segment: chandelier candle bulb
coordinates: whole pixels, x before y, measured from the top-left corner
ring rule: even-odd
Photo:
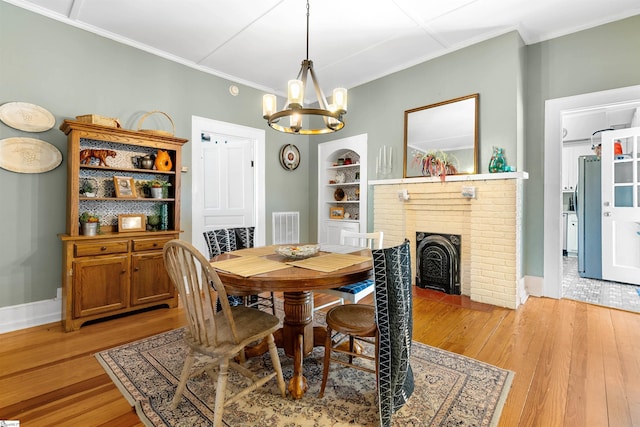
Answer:
[[[347,88],[335,88],[333,91],[333,103],[336,109],[331,111],[347,111]]]
[[[270,116],[276,111],[277,107],[277,99],[275,95],[273,94],[265,94],[263,97],[263,118],[269,117]]]
[[[303,97],[304,91],[303,82],[300,80],[288,80],[288,102],[290,108],[301,107],[303,104]]]
[[[298,114],[294,114],[290,116],[290,127],[293,129],[298,129],[298,130],[302,127],[301,124],[301,116]]]

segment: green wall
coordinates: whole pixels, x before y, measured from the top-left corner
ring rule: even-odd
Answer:
[[[140,117],[148,111],[159,110],[168,113],[176,124],[176,136],[191,139],[191,120],[194,115],[266,130],[266,237],[271,240],[271,211],[299,211],[301,215],[301,240],[308,240],[308,220],[310,211],[307,201],[309,162],[307,138],[281,134],[267,128],[261,116],[262,92],[239,84],[240,96],[232,97],[227,90],[232,82],[181,65],[8,4],[0,1],[0,104],[16,101],[28,102],[43,106],[56,116],[56,126],[47,132],[39,133],[22,132],[0,123],[0,139],[17,136],[39,138],[56,146],[66,159],[66,137],[58,128],[64,119],[73,119],[76,115],[93,114],[119,118],[125,128],[136,129]],[[56,234],[65,233],[66,163],[65,159],[57,169],[43,174],[18,174],[0,168],[0,181],[4,187],[0,226],[0,307],[54,298],[61,283],[61,243]],[[183,174],[182,219],[183,238],[191,241],[191,173]],[[294,171],[286,171],[279,164],[278,155],[281,145],[295,142],[301,152],[301,166]],[[160,116],[155,124],[153,116],[145,121],[145,127],[160,128],[167,125]],[[184,165],[191,166],[191,143],[187,143],[183,151]]]
[[[315,142],[321,142],[364,133],[368,133],[368,178],[375,181],[375,159],[381,145],[392,146],[398,155],[394,156],[392,178],[403,178],[404,111],[479,92],[479,142],[480,147],[478,173],[487,173],[493,146],[504,147],[508,164],[517,166],[519,154],[517,148],[522,142],[522,134],[519,130],[517,117],[522,110],[522,89],[521,84],[522,62],[520,56],[523,43],[516,31],[506,34],[401,71],[350,90],[348,96],[349,109],[345,128],[338,134],[315,137],[312,142],[312,153],[314,157],[311,164],[310,204],[317,205],[317,169],[317,151]],[[370,196],[368,218],[370,231],[373,223],[372,199]],[[317,232],[317,224],[312,231]],[[312,225],[316,218],[311,218]]]
[[[525,182],[524,217],[524,270],[526,275],[543,277],[543,231],[544,138],[544,109],[546,100],[631,86],[640,84],[640,15],[527,47],[525,121],[526,125],[525,150],[525,170],[529,172],[529,180]],[[555,183],[559,188],[562,183]]]
[[[508,163],[531,174],[525,186],[524,274],[535,276],[543,275],[543,155],[544,103],[547,99],[640,84],[640,16],[526,47],[515,31],[449,54],[350,90],[346,128],[338,134],[312,138],[284,135],[267,129],[261,114],[261,91],[240,85],[240,95],[232,98],[227,91],[231,82],[161,58],[0,1],[0,102],[23,101],[41,105],[56,115],[56,128],[43,133],[31,134],[0,125],[0,139],[15,136],[38,137],[56,146],[66,158],[66,138],[58,128],[62,120],[89,113],[120,118],[124,127],[135,128],[141,115],[150,110],[166,111],[175,121],[177,136],[190,138],[192,115],[258,128],[266,129],[267,241],[271,233],[271,211],[301,211],[301,240],[313,241],[316,237],[317,181],[317,143],[367,132],[369,144],[369,177],[375,179],[374,157],[381,145],[393,146],[396,153],[402,152],[404,110],[474,93],[480,93],[480,173],[486,172],[493,145],[505,148]],[[0,211],[0,307],[53,298],[61,282],[61,245],[57,235],[65,230],[66,161],[53,171],[42,174],[19,174],[0,169],[0,182],[4,183],[3,205]],[[290,173],[279,166],[278,151],[286,143],[295,143],[301,151],[301,166]],[[187,172],[183,182],[182,226],[189,241],[191,233],[191,177]],[[402,177],[402,163],[399,155],[395,158],[393,177]],[[191,166],[191,146],[189,142],[183,151],[184,165]]]

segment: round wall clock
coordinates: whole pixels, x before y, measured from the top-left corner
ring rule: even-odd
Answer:
[[[284,169],[291,170],[295,170],[299,166],[300,160],[300,153],[298,149],[295,145],[291,144],[286,144],[288,145],[283,145],[280,151],[280,161],[281,165]]]

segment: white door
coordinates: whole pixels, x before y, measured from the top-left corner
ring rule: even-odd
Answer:
[[[250,140],[214,134],[204,134],[201,144],[203,178],[202,187],[202,198],[198,202],[202,203],[203,231],[208,231],[223,228],[255,226],[253,201],[254,197],[253,158],[252,142]]]
[[[197,117],[194,117],[192,123],[192,244],[205,254],[209,253],[202,233],[213,229],[247,226],[255,226],[254,245],[264,245],[266,229],[265,216],[265,135],[263,130]]]
[[[602,267],[603,279],[625,283],[640,284],[640,127],[636,127],[602,133]],[[614,155],[614,144],[621,148],[622,154]]]

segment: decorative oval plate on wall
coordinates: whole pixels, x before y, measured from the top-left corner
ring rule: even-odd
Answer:
[[[0,167],[10,171],[21,173],[40,173],[52,170],[59,166],[62,160],[62,155],[56,147],[49,143],[38,139],[22,137],[13,137],[0,140]]]
[[[280,151],[280,161],[281,165],[284,169],[291,170],[295,170],[299,166],[300,160],[300,153],[298,149],[295,145],[291,144],[286,144],[288,145],[283,145]]]
[[[10,127],[28,132],[42,132],[51,129],[55,124],[55,118],[49,111],[37,105],[23,102],[11,102],[0,105],[0,120]]]

